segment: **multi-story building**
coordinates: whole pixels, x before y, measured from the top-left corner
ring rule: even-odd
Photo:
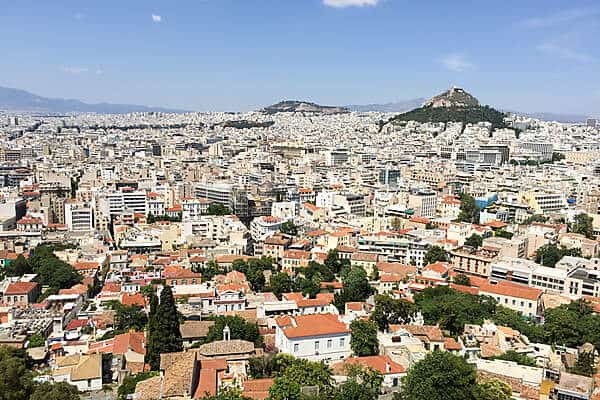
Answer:
[[[322,361],[329,362],[344,359],[350,356],[352,351],[350,347],[351,331],[345,323],[340,321],[337,315],[331,314],[313,314],[298,316],[283,316],[275,318],[276,326],[275,345],[279,352],[292,355],[297,358],[307,359],[313,361]]]
[[[94,230],[94,214],[92,206],[90,204],[68,200],[65,203],[65,223],[69,231],[85,232]]]

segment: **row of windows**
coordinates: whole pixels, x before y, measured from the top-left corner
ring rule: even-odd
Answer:
[[[333,339],[328,339],[326,342],[326,348],[330,350],[333,346]],[[318,340],[314,342],[314,349],[315,351],[319,351],[321,345],[319,340]],[[340,338],[339,341],[339,347],[344,347],[345,343],[345,338]],[[299,344],[297,343],[295,344],[294,345],[294,353],[300,352],[299,351]]]

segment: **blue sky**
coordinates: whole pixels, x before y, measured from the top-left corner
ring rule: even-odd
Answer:
[[[463,86],[486,104],[523,111],[548,111],[600,115],[600,14],[600,1],[552,0],[505,0],[492,2],[477,0],[224,0],[118,1],[4,0],[0,14],[0,85],[25,89],[44,96],[76,98],[91,102],[103,101],[167,106],[198,110],[250,110],[284,99],[312,100],[324,104],[362,104],[431,96],[453,85]]]

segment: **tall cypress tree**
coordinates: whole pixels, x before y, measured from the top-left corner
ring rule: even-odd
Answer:
[[[165,286],[161,292],[160,301],[153,316],[151,314],[149,325],[149,334],[147,358],[148,362],[153,370],[158,370],[160,366],[160,354],[174,352],[179,352],[183,350],[183,344],[180,330],[178,313],[170,286]]]
[[[149,298],[150,307],[147,330],[147,335],[146,362],[150,365],[153,370],[157,369],[160,363],[160,359],[159,354],[156,347],[156,335],[152,333],[156,332],[156,314],[158,306],[159,301],[155,291],[153,290],[150,294]]]

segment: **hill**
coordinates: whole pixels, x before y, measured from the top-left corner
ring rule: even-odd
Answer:
[[[479,101],[473,96],[461,88],[453,87],[445,92],[435,96],[423,104],[423,107],[439,108],[441,107],[445,108],[454,107],[476,107],[480,105]]]
[[[502,128],[506,127],[504,120],[505,114],[488,106],[481,106],[477,99],[462,89],[457,88],[453,88],[425,102],[423,106],[408,112],[403,113],[391,118],[388,122],[405,121],[415,121],[423,123],[430,122],[462,122],[465,124],[475,124],[481,122],[490,122],[494,128]]]
[[[92,104],[73,99],[51,98],[40,96],[23,90],[4,87],[0,87],[0,110],[19,112],[45,113],[49,114],[80,113],[119,114],[138,112],[155,112],[178,113],[185,112],[184,110],[180,110],[139,105],[102,103]]]
[[[286,100],[264,108],[262,111],[268,114],[271,114],[281,112],[296,112],[303,113],[326,114],[337,114],[350,112],[348,110],[342,107],[332,106],[324,106],[309,102],[290,100]]]

